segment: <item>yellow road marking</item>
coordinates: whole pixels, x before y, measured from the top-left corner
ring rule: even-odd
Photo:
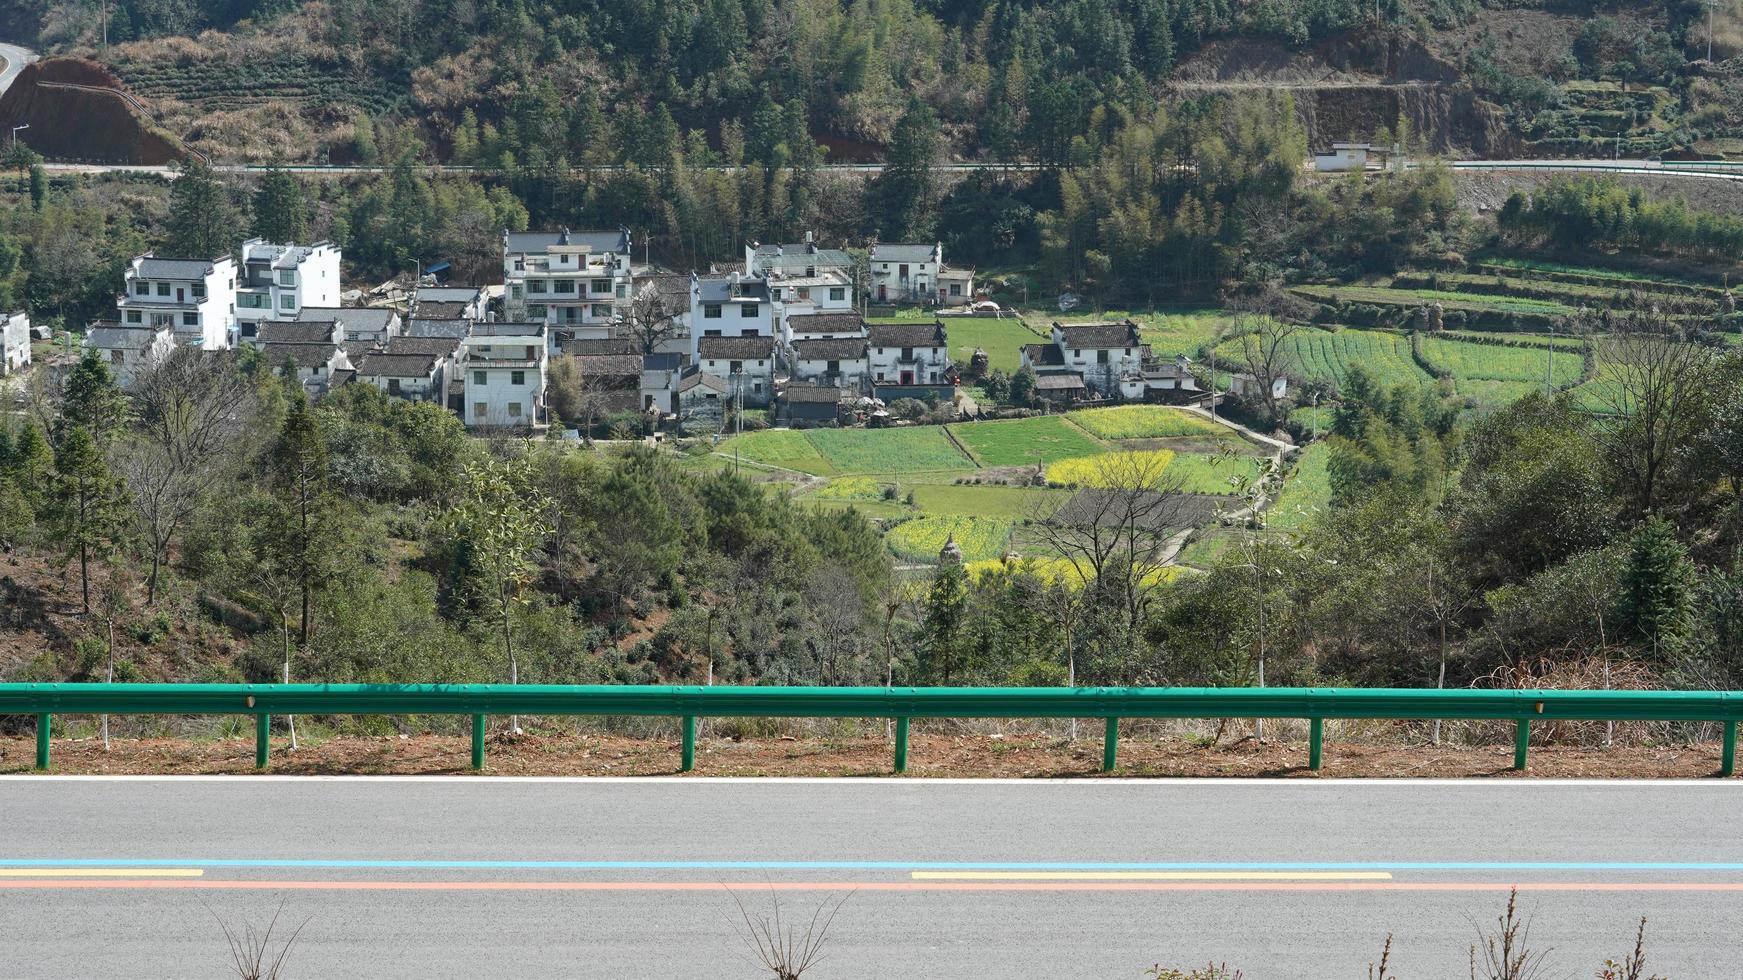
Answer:
[[[1170,871],[1164,872],[1134,871],[915,871],[910,874],[914,880],[1037,881],[1335,881],[1362,881],[1391,880],[1393,876],[1387,872],[1299,872],[1229,871]]]
[[[0,868],[0,877],[124,877],[133,878],[156,877],[160,878],[169,877],[183,878],[203,876],[204,871],[198,868],[138,869],[80,867],[76,868]]]

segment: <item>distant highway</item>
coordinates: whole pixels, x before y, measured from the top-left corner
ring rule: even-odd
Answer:
[[[3,94],[26,65],[37,60],[37,55],[28,49],[15,45],[0,43],[0,94]]]
[[[1448,167],[1457,171],[1536,172],[1585,172],[1665,177],[1684,177],[1732,181],[1743,180],[1743,163],[1703,162],[1675,163],[1638,159],[1600,160],[1565,159],[1561,160],[1468,160],[1446,161]],[[174,177],[172,167],[116,164],[48,163],[46,169],[66,173],[140,173]],[[294,173],[324,176],[368,175],[386,172],[389,168],[371,165],[286,165],[281,168]],[[1034,163],[962,162],[939,165],[936,170],[949,173],[968,173],[984,171],[1040,171],[1048,168]],[[885,165],[877,163],[824,164],[821,169],[829,172],[880,174]],[[424,172],[496,174],[497,168],[450,165],[428,165],[420,168]],[[259,164],[219,164],[213,168],[222,173],[244,174],[265,172],[273,168]],[[623,168],[614,166],[579,168],[592,172],[612,172]],[[731,166],[719,166],[706,169],[738,170]]]
[[[1149,966],[1226,960],[1253,980],[1358,980],[1394,933],[1392,969],[1409,978],[1462,977],[1477,923],[1490,924],[1518,884],[1534,948],[1553,947],[1550,976],[1586,976],[1630,948],[1639,916],[1648,916],[1648,967],[1678,980],[1738,976],[1737,923],[1743,908],[1743,838],[1734,832],[1743,782],[1307,781],[586,780],[248,777],[92,779],[23,776],[0,779],[5,818],[0,821],[0,978],[225,976],[229,957],[217,919],[262,927],[282,903],[281,934],[305,922],[287,974],[300,977],[767,977],[747,962],[733,892],[754,914],[780,901],[785,921],[804,924],[821,903],[845,899],[822,963],[806,980],[887,980],[894,977],[1138,980]]]

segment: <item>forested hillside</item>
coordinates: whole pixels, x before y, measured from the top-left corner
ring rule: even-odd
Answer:
[[[1613,149],[1617,138],[1642,151],[1721,146],[1742,119],[1743,94],[1729,74],[1743,27],[1735,2],[1719,4],[1709,67],[1705,8],[1694,1],[1598,3],[1580,0],[1072,0],[629,0],[127,0],[111,5],[106,49],[98,3],[21,0],[9,14],[13,32],[53,53],[83,54],[110,64],[168,128],[206,150],[246,159],[340,159],[368,152],[370,122],[412,121],[436,155],[461,162],[522,163],[659,162],[694,139],[765,164],[804,160],[820,142],[837,159],[880,158],[912,102],[928,107],[954,156],[1061,163],[1110,114],[1146,115],[1161,101],[1228,84],[1287,83],[1328,138],[1358,137],[1404,113],[1420,128],[1450,127],[1453,144],[1495,140],[1450,117],[1474,90],[1525,150],[1560,153]]]

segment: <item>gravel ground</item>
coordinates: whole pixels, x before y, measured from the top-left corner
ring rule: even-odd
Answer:
[[[1500,745],[1471,747],[1326,743],[1323,771],[1316,776],[1307,769],[1306,743],[1296,740],[1261,745],[1248,738],[1206,746],[1199,740],[1130,738],[1119,743],[1119,775],[1206,777],[1511,777],[1511,747]],[[1100,739],[1065,740],[1043,735],[1010,736],[914,734],[910,744],[909,777],[1055,777],[1100,775]],[[749,776],[873,776],[890,774],[891,744],[880,737],[844,738],[700,739],[695,774]],[[680,764],[677,740],[597,736],[532,736],[491,740],[486,772],[503,775],[594,776],[673,774]],[[435,774],[468,772],[470,743],[464,737],[420,735],[376,737],[344,736],[306,743],[294,754],[276,735],[270,772],[284,774]],[[96,774],[240,774],[254,771],[252,739],[117,739],[107,754],[96,739],[57,740],[52,748],[55,772]],[[1717,743],[1645,748],[1533,747],[1529,775],[1556,778],[1685,778],[1715,775],[1720,760]],[[0,773],[31,772],[34,758],[33,738],[0,737]]]

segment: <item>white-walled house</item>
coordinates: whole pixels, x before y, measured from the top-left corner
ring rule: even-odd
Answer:
[[[307,245],[270,243],[262,239],[250,239],[241,245],[242,261],[235,299],[238,337],[244,339],[252,335],[260,322],[272,320],[300,320],[304,307],[334,307],[339,305],[341,288],[340,271],[341,251],[334,243],[323,242]]]
[[[162,258],[148,252],[131,260],[125,273],[124,291],[117,303],[118,319],[123,327],[170,326],[177,344],[208,350],[228,350],[236,322],[237,268],[234,258],[228,254],[209,259]]]
[[[1124,321],[1068,324],[1054,323],[1051,330],[1051,342],[1058,351],[1063,368],[1081,374],[1086,386],[1103,394],[1112,394],[1125,374],[1141,374],[1149,348],[1142,343],[1137,325],[1128,319]]]
[[[941,244],[873,243],[869,252],[867,293],[872,301],[880,303],[934,303],[957,306],[973,299],[973,270],[955,269],[945,264]]]
[[[744,273],[770,281],[814,277],[827,273],[836,273],[852,282],[853,258],[844,250],[817,246],[812,233],[807,233],[803,242],[790,244],[773,244],[765,245],[753,242],[745,246]]]
[[[556,334],[579,326],[610,326],[620,319],[620,307],[630,299],[632,284],[631,261],[632,240],[626,228],[610,231],[505,232],[503,243],[504,308],[508,322],[540,322],[548,324]]]
[[[691,277],[691,337],[690,352],[694,361],[698,343],[704,337],[774,337],[773,313],[767,286],[763,280],[734,272],[725,276]]]
[[[911,385],[939,385],[947,382],[952,368],[946,329],[941,321],[929,323],[877,323],[869,325],[869,366],[874,384]]]
[[[775,387],[775,352],[772,337],[709,337],[699,340],[696,364],[703,373],[724,381],[732,398],[737,399],[742,388],[743,404],[748,407],[765,407],[770,403]]]
[[[177,345],[173,328],[168,323],[135,325],[121,323],[99,322],[91,325],[85,333],[84,346],[96,352],[107,365],[118,386],[124,390],[132,390],[140,378],[169,356]]]
[[[792,345],[792,378],[795,382],[862,391],[870,377],[867,356],[867,340],[856,338],[801,340]]]
[[[867,336],[867,324],[859,313],[850,310],[843,312],[824,312],[789,315],[782,321],[780,333],[783,343],[790,346],[797,341],[851,338],[863,338]]]
[[[461,371],[464,391],[464,423],[471,428],[528,428],[544,424],[546,387],[548,371],[548,325],[542,322],[488,322],[475,325],[470,335],[462,339]]]
[[[317,344],[342,345],[352,339],[343,320],[335,319],[328,321],[302,322],[298,321],[268,321],[257,325],[253,336],[245,338],[245,344],[259,350],[272,346],[287,344]]]
[[[276,375],[284,376],[288,368],[294,371],[296,378],[311,398],[319,398],[335,386],[342,376],[349,377],[353,370],[353,365],[344,347],[336,341],[310,343],[298,342],[268,343],[260,347],[261,362]]]
[[[383,307],[304,307],[298,320],[302,322],[322,322],[343,321],[347,341],[365,342],[379,346],[402,332],[402,321],[398,311]]]
[[[440,404],[445,403],[443,359],[434,353],[393,354],[383,350],[365,354],[356,364],[356,382],[374,385],[390,395],[412,401],[428,401]]]
[[[412,315],[422,318],[460,318],[476,320],[484,320],[489,297],[484,287],[470,286],[418,286],[412,297]],[[439,307],[440,313],[425,312],[433,307]]]
[[[31,325],[27,314],[23,312],[0,312],[0,376],[6,376],[27,368],[31,363]]]

